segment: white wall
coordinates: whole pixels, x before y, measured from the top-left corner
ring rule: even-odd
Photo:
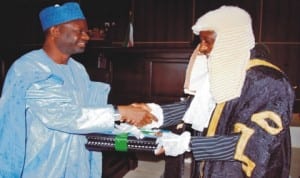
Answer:
[[[291,137],[292,147],[296,148],[294,147],[300,148],[300,127],[291,127],[293,126],[290,127],[291,133]]]

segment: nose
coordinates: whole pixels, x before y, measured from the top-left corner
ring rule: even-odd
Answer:
[[[199,50],[200,53],[207,54],[208,52],[208,47],[205,43],[201,42],[198,50]]]
[[[89,32],[82,32],[82,39],[87,40],[87,42],[90,38],[89,34],[87,33]]]

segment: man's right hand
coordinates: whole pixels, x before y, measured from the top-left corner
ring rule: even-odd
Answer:
[[[151,111],[151,109],[145,105],[145,107],[139,107],[132,105],[120,105],[117,107],[121,116],[120,120],[123,122],[130,123],[128,124],[134,125],[140,128],[148,124],[152,123],[152,121],[156,121],[158,120],[154,115],[150,113]]]

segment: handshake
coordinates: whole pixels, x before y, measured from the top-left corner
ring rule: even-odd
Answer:
[[[162,125],[163,119],[163,114],[162,110],[159,105],[152,103],[148,104],[142,103],[134,103],[130,105],[122,105],[118,106],[118,110],[120,114],[120,121],[133,125],[139,128],[158,128]],[[169,132],[163,132],[162,135],[158,136],[156,141],[157,147],[154,151],[155,155],[159,155],[164,153],[169,156],[176,156],[182,154],[187,151],[188,153],[190,150],[190,144],[191,136],[189,132],[186,131],[179,135]]]
[[[133,103],[129,105],[121,105],[117,106],[118,113],[120,114],[120,118],[118,119],[122,122],[125,122],[129,124],[133,125],[139,128],[152,124],[156,125],[158,127],[162,124],[162,118],[157,118],[160,116],[158,115],[162,115],[162,112],[159,106],[155,104],[137,103]],[[154,110],[159,110],[159,111],[154,114]],[[160,119],[161,122],[159,122],[159,119]]]

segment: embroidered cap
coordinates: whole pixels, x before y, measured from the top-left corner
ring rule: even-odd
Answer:
[[[44,31],[53,26],[61,24],[69,21],[81,19],[85,19],[85,17],[78,3],[74,2],[68,2],[61,5],[56,4],[56,5],[44,8],[39,14],[39,16],[41,23],[43,31]]]

